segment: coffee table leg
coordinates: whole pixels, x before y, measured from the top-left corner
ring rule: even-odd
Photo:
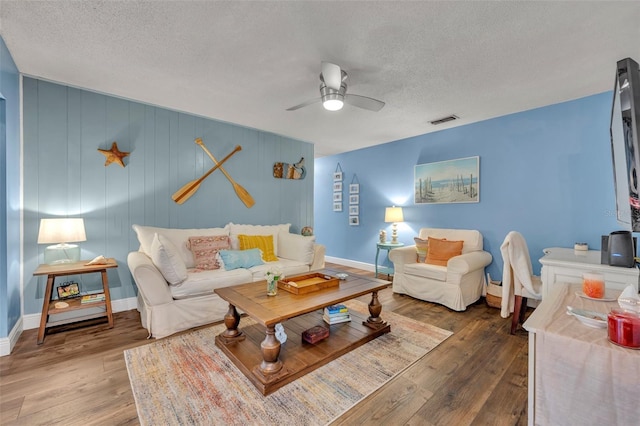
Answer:
[[[373,329],[378,329],[386,326],[386,322],[384,322],[380,316],[382,309],[382,305],[379,303],[377,291],[373,291],[372,294],[372,299],[368,306],[369,311],[370,315],[366,321],[363,321],[363,324]]]
[[[230,340],[239,338],[243,333],[237,329],[240,321],[240,316],[237,311],[235,306],[229,303],[229,307],[228,311],[224,317],[224,322],[226,329],[222,334],[221,332],[221,337],[225,338]]]
[[[278,359],[281,347],[281,344],[275,336],[275,325],[271,325],[266,327],[266,336],[264,340],[261,344],[261,349],[263,360],[260,366],[260,372],[266,375],[276,373],[282,369],[283,363]]]

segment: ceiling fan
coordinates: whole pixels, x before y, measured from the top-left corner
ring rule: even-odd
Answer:
[[[313,99],[287,109],[287,111],[293,111],[320,101],[322,101],[324,108],[330,111],[336,111],[341,109],[345,103],[361,108],[377,112],[386,104],[382,101],[368,97],[352,94],[346,94],[347,88],[346,80],[348,74],[337,65],[327,62],[321,62],[322,70],[320,74],[320,93],[321,97]]]

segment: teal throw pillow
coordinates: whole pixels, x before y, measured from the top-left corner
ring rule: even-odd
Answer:
[[[241,268],[251,268],[251,267],[264,264],[262,257],[261,250],[256,248],[255,249],[239,250],[221,250],[218,252],[223,261],[225,270],[231,270]]]

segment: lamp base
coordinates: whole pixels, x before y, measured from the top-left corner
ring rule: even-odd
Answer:
[[[44,262],[49,265],[72,263],[80,261],[80,246],[73,244],[57,244],[45,248],[44,255]]]
[[[398,244],[397,225],[397,223],[393,223],[392,226],[392,237],[391,244]]]

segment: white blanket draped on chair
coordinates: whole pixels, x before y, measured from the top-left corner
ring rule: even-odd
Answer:
[[[541,298],[540,278],[533,275],[531,260],[526,242],[523,236],[519,233],[515,231],[511,231],[507,235],[500,249],[504,263],[503,270],[501,313],[502,318],[507,318],[514,310],[514,303],[515,295],[520,295],[524,297]],[[510,273],[513,269],[513,275]]]

